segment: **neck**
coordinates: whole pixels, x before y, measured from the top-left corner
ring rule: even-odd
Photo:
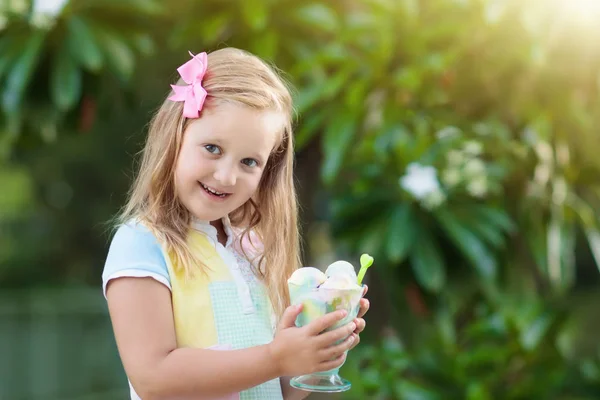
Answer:
[[[225,246],[227,241],[227,237],[223,224],[222,219],[217,219],[219,220],[211,221],[210,224],[216,228],[218,241],[224,246]]]

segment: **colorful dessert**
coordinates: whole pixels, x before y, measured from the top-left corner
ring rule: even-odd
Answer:
[[[337,261],[329,265],[324,273],[313,267],[306,267],[296,270],[288,280],[289,293],[292,305],[303,303],[303,308],[296,320],[296,325],[301,327],[328,313],[342,309],[348,312],[346,317],[327,330],[332,330],[349,323],[357,317],[360,306],[360,300],[364,293],[363,279],[366,271],[373,263],[373,258],[364,253],[360,258],[361,266],[358,276],[353,265],[346,261]],[[291,380],[292,386],[305,390],[321,392],[338,392],[350,389],[350,383],[339,376],[339,367],[334,370],[296,377]]]

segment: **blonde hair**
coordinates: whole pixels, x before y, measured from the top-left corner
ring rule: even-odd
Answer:
[[[279,318],[289,303],[287,279],[300,265],[300,248],[297,216],[298,208],[293,176],[292,100],[289,91],[281,77],[270,67],[257,57],[242,50],[231,48],[225,48],[208,54],[208,68],[202,84],[208,94],[202,110],[213,107],[225,102],[243,105],[254,109],[280,112],[286,117],[278,144],[270,156],[257,190],[252,199],[229,215],[233,226],[243,229],[243,236],[249,237],[249,232],[253,230],[262,242],[264,251],[255,261],[257,275],[265,284],[276,314]],[[192,120],[183,117],[183,103],[165,100],[151,121],[138,173],[129,195],[129,199],[119,217],[120,224],[135,218],[148,226],[171,254],[175,256],[188,275],[192,275],[206,267],[201,260],[195,259],[188,246],[186,238],[190,227],[191,213],[179,202],[175,191],[174,172],[185,129]]]

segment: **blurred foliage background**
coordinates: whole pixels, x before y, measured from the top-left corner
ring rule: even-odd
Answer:
[[[592,0],[179,0],[0,0],[0,399],[126,399],[128,394],[100,287],[100,276],[110,237],[110,220],[123,203],[132,176],[134,156],[140,148],[151,113],[161,103],[188,51],[199,52],[230,46],[244,48],[277,65],[296,89],[298,176],[307,264],[323,267],[336,258],[356,259],[361,252],[370,252],[377,260],[368,277],[372,307],[361,345],[351,353],[342,373],[354,383],[351,391],[333,398],[430,400],[439,399],[594,399],[600,397],[600,353],[594,333],[598,332],[600,243],[598,209],[600,197],[599,123],[600,110],[600,3]]]

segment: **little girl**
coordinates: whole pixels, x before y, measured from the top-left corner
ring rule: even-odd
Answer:
[[[290,307],[286,280],[299,265],[299,246],[296,196],[293,181],[292,103],[289,91],[275,72],[257,57],[237,49],[223,49],[209,54],[191,55],[191,59],[178,69],[181,78],[152,120],[140,167],[108,254],[103,274],[103,286],[120,355],[130,383],[131,399],[302,399],[308,394],[290,388],[288,377],[335,368],[343,363],[345,351],[355,346],[366,323],[362,317],[368,308],[368,300],[362,299],[360,317],[348,324],[326,333],[320,333],[344,317],[344,311],[330,313],[302,328],[295,327],[294,322],[302,307]]]

